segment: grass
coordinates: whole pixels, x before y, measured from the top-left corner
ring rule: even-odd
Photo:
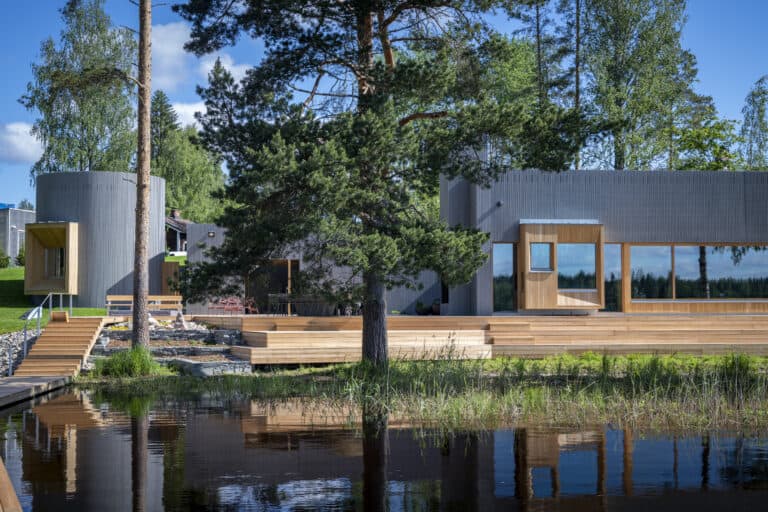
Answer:
[[[103,377],[124,378],[169,375],[173,373],[153,359],[148,349],[140,347],[136,347],[126,351],[119,352],[107,358],[96,359],[92,373],[96,377]]]
[[[25,321],[19,318],[34,306],[29,297],[24,294],[24,267],[8,267],[0,270],[0,334],[16,331],[23,329]],[[105,308],[73,308],[73,316],[100,316],[105,314]],[[43,326],[48,323],[48,312],[46,308],[41,322]],[[29,322],[29,328],[34,329],[37,321],[33,320]]]
[[[164,261],[167,262],[178,262],[180,266],[185,266],[187,262],[187,256],[176,256],[166,255]]]
[[[646,429],[700,431],[719,429],[756,433],[768,429],[768,358],[737,355],[703,357],[681,356],[637,356],[615,357],[587,354],[582,356],[558,356],[535,361],[514,358],[478,361],[444,359],[435,361],[397,361],[383,371],[362,363],[309,369],[261,372],[251,376],[226,376],[203,379],[187,377],[159,377],[147,379],[81,380],[81,385],[93,387],[103,396],[151,396],[158,400],[257,400],[271,401],[300,398],[328,409],[343,408],[384,410],[398,420],[452,430],[477,430],[522,423],[580,426],[604,423]]]

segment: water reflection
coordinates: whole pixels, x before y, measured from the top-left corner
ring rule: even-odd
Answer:
[[[7,413],[0,452],[25,510],[436,510],[640,510],[653,507],[661,511],[692,507],[700,509],[761,508],[768,497],[768,450],[764,440],[715,434],[701,436],[659,435],[596,426],[579,430],[530,426],[488,432],[448,435],[429,430],[416,430],[401,419],[371,409],[362,414],[354,409],[296,402],[270,403],[228,403],[202,398],[194,403],[158,403],[136,407],[118,400],[104,401],[86,393],[71,392]]]

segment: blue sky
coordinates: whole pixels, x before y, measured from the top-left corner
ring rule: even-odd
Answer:
[[[761,76],[768,73],[768,32],[763,29],[768,16],[768,3],[764,0],[688,0],[688,21],[683,34],[683,44],[698,57],[700,82],[697,91],[713,96],[720,113],[730,119],[740,119],[743,100],[752,84]],[[4,15],[0,24],[0,67],[4,71],[0,84],[0,182],[4,185],[0,191],[0,202],[17,202],[23,198],[34,199],[34,191],[29,182],[29,168],[39,154],[39,146],[27,132],[36,117],[17,102],[31,77],[31,63],[37,60],[41,41],[50,36],[57,37],[61,29],[59,10],[65,0],[30,0],[25,2],[4,2]],[[165,5],[154,9],[154,71],[153,86],[165,89],[184,121],[191,121],[194,112],[200,109],[200,100],[195,91],[195,85],[205,82],[205,75],[215,58],[210,56],[199,59],[185,53],[181,47],[188,34],[188,27]],[[223,50],[219,55],[236,76],[242,75],[247,67],[260,61],[261,47],[256,41],[243,40],[236,47]],[[106,8],[116,25],[137,26],[137,9],[129,0],[106,0]],[[503,18],[496,17],[493,24],[503,29]]]

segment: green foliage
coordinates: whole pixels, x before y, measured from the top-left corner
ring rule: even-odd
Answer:
[[[32,132],[43,144],[43,155],[31,170],[32,178],[43,173],[67,171],[131,171],[135,147],[133,99],[133,87],[126,78],[131,74],[136,57],[136,44],[129,30],[114,28],[103,8],[104,0],[69,0],[61,12],[65,26],[61,34],[59,46],[50,38],[41,44],[41,62],[32,65],[33,81],[28,84],[26,94],[19,100],[27,109],[39,112],[40,117],[35,121]]]
[[[466,282],[486,258],[480,248],[487,236],[474,230],[445,225],[421,199],[436,193],[440,172],[487,184],[501,169],[502,156],[491,163],[461,156],[484,148],[486,136],[501,136],[518,129],[519,112],[480,94],[480,20],[469,6],[454,4],[446,8],[456,15],[444,30],[432,23],[438,8],[428,4],[385,12],[401,30],[391,56],[381,49],[361,46],[356,19],[365,19],[368,2],[354,2],[349,6],[310,1],[297,6],[296,14],[319,28],[309,38],[300,26],[285,22],[281,2],[237,2],[243,16],[232,17],[220,4],[188,3],[176,9],[194,25],[189,49],[205,54],[228,43],[239,32],[257,33],[268,45],[264,60],[238,85],[218,62],[209,78],[209,86],[200,91],[206,104],[201,137],[209,149],[223,155],[231,175],[225,196],[232,204],[219,221],[229,231],[223,247],[214,251],[215,263],[188,273],[192,280],[186,295],[215,291],[233,274],[255,281],[266,267],[266,260],[297,250],[302,251],[304,292],[370,303],[382,300],[384,287],[415,284],[421,270],[433,269],[448,286]],[[284,91],[318,76],[345,77],[333,92],[323,89],[300,103]],[[404,24],[406,17],[420,18],[420,24]],[[361,77],[350,73],[365,62]],[[346,268],[344,275],[331,272],[333,268]],[[370,60],[361,59],[360,52],[370,52]]]
[[[25,249],[24,247],[20,247],[17,255],[15,259],[16,266],[17,265],[23,267],[25,266]]]
[[[192,126],[181,129],[174,129],[167,133],[160,139],[162,145],[156,148],[157,156],[152,164],[153,174],[166,179],[166,205],[181,210],[183,218],[198,222],[214,222],[222,213],[224,207],[219,194],[223,189],[225,177],[219,160],[197,143],[197,132]]]
[[[684,15],[685,0],[589,0],[585,6],[585,57],[590,76],[588,88],[602,127],[608,137],[604,140],[606,153],[612,156],[612,167],[616,169],[641,169],[651,167],[658,158],[668,150],[668,139],[663,138],[663,128],[675,122],[675,108],[691,95],[690,87],[695,77],[695,59],[681,48],[680,38]]]
[[[756,82],[746,98],[744,107],[742,111],[744,117],[741,129],[741,135],[743,142],[741,153],[747,169],[754,170],[768,170],[768,75],[762,77]]]
[[[27,199],[25,198],[21,200],[17,206],[17,208],[27,210],[35,210],[34,205]]]
[[[142,377],[160,375],[171,373],[166,368],[162,366],[154,360],[149,350],[143,347],[134,347],[129,350],[119,352],[109,357],[96,360],[92,374],[97,377],[112,377],[116,378],[135,377]]]
[[[739,156],[735,149],[738,139],[735,133],[734,123],[730,121],[717,119],[710,119],[698,126],[693,126],[686,129],[680,134],[678,145],[681,156],[677,164],[679,169],[688,170],[732,170],[741,168]]]
[[[647,355],[613,356],[593,353],[553,356],[535,360],[511,358],[484,360],[462,360],[446,352],[433,361],[395,361],[384,367],[365,363],[293,370],[274,369],[248,376],[225,376],[205,378],[167,377],[99,381],[96,385],[84,381],[81,385],[94,386],[100,399],[121,403],[134,396],[150,396],[157,400],[261,400],[268,401],[300,397],[305,407],[328,411],[338,407],[351,411],[369,408],[384,410],[404,421],[457,430],[498,428],[499,426],[539,421],[557,425],[593,425],[597,422],[644,428],[685,428],[695,432],[723,428],[754,432],[764,431],[768,423],[765,411],[768,392],[768,358],[734,354],[725,356]]]
[[[0,269],[4,269],[9,267],[11,262],[11,257],[6,254],[1,248],[0,250]]]

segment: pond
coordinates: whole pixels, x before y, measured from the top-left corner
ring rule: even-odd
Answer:
[[[386,429],[381,418],[362,429],[349,410],[326,410],[294,401],[274,404],[217,401],[203,397],[193,402],[143,404],[129,399],[105,399],[87,391],[69,390],[6,411],[0,417],[4,437],[0,450],[7,472],[24,510],[63,511],[148,510],[394,510],[575,510],[686,510],[763,509],[768,498],[768,439],[748,438],[720,433],[693,435],[635,432],[598,425],[581,429],[529,426],[482,432],[441,433],[389,417]]]

